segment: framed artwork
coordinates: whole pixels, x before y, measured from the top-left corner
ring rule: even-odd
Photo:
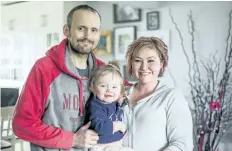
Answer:
[[[125,60],[125,56],[128,45],[130,45],[136,38],[136,26],[129,26],[127,27],[118,27],[114,29],[114,55],[116,60]]]
[[[99,43],[97,49],[93,52],[97,55],[111,55],[112,53],[112,44],[111,46],[112,40],[112,31],[102,31],[100,37]]]
[[[160,21],[159,18],[159,12],[158,11],[154,11],[152,12],[148,12],[147,15],[147,29],[150,30],[158,30],[159,28]]]
[[[132,22],[141,21],[141,9],[135,8],[133,8],[129,6],[122,6],[115,4],[113,6],[113,13],[114,23],[119,23]]]

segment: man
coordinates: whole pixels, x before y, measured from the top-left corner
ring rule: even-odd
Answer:
[[[85,104],[90,95],[88,88],[88,78],[92,70],[97,66],[105,64],[93,55],[93,51],[96,47],[99,41],[100,35],[100,23],[101,21],[99,13],[91,7],[86,5],[81,5],[72,9],[67,16],[67,23],[63,28],[64,35],[68,38],[63,40],[60,44],[53,47],[46,53],[46,56],[38,60],[33,67],[30,72],[24,87],[17,103],[13,119],[13,128],[14,132],[18,137],[27,141],[31,142],[31,151],[57,151],[61,149],[70,149],[73,151],[82,151],[96,144],[99,136],[92,130],[88,130],[90,123],[87,124],[81,127],[84,121],[83,117]]]

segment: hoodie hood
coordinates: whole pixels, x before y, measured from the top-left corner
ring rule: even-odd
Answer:
[[[80,78],[78,73],[76,73],[76,68],[72,64],[69,53],[65,50],[68,50],[67,43],[67,38],[66,38],[59,44],[54,46],[49,50],[46,53],[47,56],[51,58],[51,59],[57,67],[58,68],[63,72],[72,76],[76,78]],[[92,71],[95,66],[100,66],[104,64],[103,62],[96,58],[94,54],[91,52],[88,57],[88,62],[90,69],[89,71]]]

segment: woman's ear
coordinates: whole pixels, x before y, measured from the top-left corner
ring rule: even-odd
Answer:
[[[67,24],[66,23],[63,27],[63,33],[68,39],[70,36],[70,30]]]
[[[160,66],[160,68],[163,68],[164,63],[165,62],[161,61]]]

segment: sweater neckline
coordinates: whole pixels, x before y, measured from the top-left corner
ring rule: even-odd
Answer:
[[[158,82],[156,86],[151,94],[145,97],[140,100],[137,101],[134,107],[138,104],[141,103],[148,101],[149,99],[155,95],[156,95],[157,92],[161,86],[161,82],[159,79]],[[130,105],[130,98],[132,93],[135,88],[136,84],[137,86],[137,81],[129,90],[127,95],[127,99],[128,99]]]

